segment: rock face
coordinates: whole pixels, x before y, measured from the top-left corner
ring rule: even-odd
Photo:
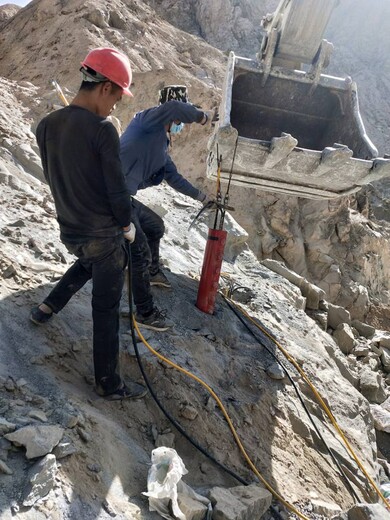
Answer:
[[[12,3],[7,3],[9,4],[1,5],[0,8],[0,28],[5,25],[8,20],[9,20],[19,11],[20,7]]]
[[[335,201],[315,202],[283,196],[276,197],[271,195],[246,189],[232,191],[231,199],[241,224],[249,233],[249,244],[259,258],[270,258],[276,260],[283,260],[287,267],[324,291],[329,302],[338,304],[350,311],[352,318],[364,321],[373,301],[385,307],[389,305],[390,274],[389,269],[390,262],[389,229],[388,223],[372,221],[355,200],[342,199]]]
[[[390,66],[389,54],[390,42],[390,36],[386,28],[386,22],[390,15],[390,4],[385,0],[374,0],[368,3],[363,0],[345,0],[335,9],[326,34],[327,38],[334,43],[335,49],[329,69],[331,73],[350,75],[358,85],[361,110],[368,134],[382,153],[389,152],[389,141],[390,135],[389,126],[390,104],[389,96],[390,90],[390,82],[389,78]],[[347,25],[344,20],[348,20]]]
[[[175,26],[183,30],[202,37],[212,45],[224,51],[232,50],[239,54],[254,56],[259,49],[262,31],[260,24],[263,15],[274,10],[275,0],[267,0],[260,3],[253,0],[242,0],[238,2],[231,0],[219,0],[211,2],[204,0],[196,0],[173,2],[169,0],[147,0],[147,3],[153,7],[159,15]]]

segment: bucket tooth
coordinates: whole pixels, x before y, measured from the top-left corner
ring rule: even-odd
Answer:
[[[330,172],[330,171],[337,170],[343,167],[351,158],[354,152],[346,146],[337,144],[332,147],[327,147],[322,151],[320,160],[319,165],[315,171],[313,172],[312,176],[316,177],[320,177]]]
[[[282,133],[281,137],[276,137],[272,138],[270,148],[270,152],[264,164],[265,168],[273,168],[277,164],[287,157],[297,145],[298,143],[297,139],[286,133]]]
[[[373,161],[373,165],[369,172],[368,177],[370,182],[382,179],[390,176],[390,159],[378,158]]]

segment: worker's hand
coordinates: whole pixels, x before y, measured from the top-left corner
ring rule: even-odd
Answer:
[[[202,125],[213,126],[219,121],[219,114],[218,107],[214,109],[209,111],[205,111],[203,120],[201,122]]]
[[[212,112],[213,114],[211,120],[211,126],[213,126],[214,128],[215,124],[219,121],[219,109],[217,106]]]
[[[209,204],[215,200],[215,197],[206,193],[202,192],[200,192],[197,198],[201,203],[202,201],[203,206],[205,206]]]
[[[136,229],[133,223],[129,223],[131,224],[125,228],[123,228],[123,235],[125,239],[132,243],[134,242],[136,233]]]

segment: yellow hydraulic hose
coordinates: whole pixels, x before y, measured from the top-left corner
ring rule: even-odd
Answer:
[[[221,293],[224,298],[236,308],[253,324],[274,343],[287,359],[297,370],[313,392],[319,403],[329,418],[331,422],[341,437],[346,447],[352,456],[356,463],[372,486],[377,494],[383,501],[387,509],[390,510],[390,505],[374,481],[365,469],[363,465],[360,461],[330,410],[315,387],[306,374],[291,355],[282,347],[278,341],[274,338],[260,325],[240,306],[238,305],[232,300],[225,295]]]
[[[303,520],[308,520],[310,519],[301,513],[291,504],[282,498],[263,477],[257,469],[247,453],[238,435],[226,410],[223,404],[219,398],[208,384],[198,377],[165,357],[155,350],[150,345],[143,336],[133,315],[132,318],[135,330],[143,343],[155,356],[169,365],[178,370],[199,383],[208,391],[217,403],[223,414],[227,422],[235,440],[246,461],[253,472],[276,499]]]

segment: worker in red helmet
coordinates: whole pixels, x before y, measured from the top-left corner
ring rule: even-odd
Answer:
[[[119,156],[119,136],[112,123],[106,119],[121,99],[123,94],[131,96],[130,87],[132,75],[129,59],[119,51],[109,48],[97,48],[90,52],[81,64],[82,82],[79,90],[69,106],[53,112],[40,121],[36,133],[44,174],[53,195],[60,229],[60,237],[67,249],[78,258],[42,303],[31,310],[30,319],[35,324],[44,324],[61,311],[73,295],[91,279],[92,284],[93,354],[96,388],[98,394],[110,399],[137,398],[146,394],[145,387],[134,382],[125,384],[121,378],[119,366],[119,307],[124,281],[124,273],[127,263],[125,240],[133,242],[136,230],[131,222],[131,206]]]

